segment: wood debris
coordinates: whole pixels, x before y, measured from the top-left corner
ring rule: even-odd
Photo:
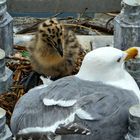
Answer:
[[[7,62],[6,60],[7,67],[9,67],[13,72],[13,84],[12,84],[10,92],[4,93],[0,95],[0,107],[6,110],[7,114],[6,113],[7,120],[8,125],[10,123],[10,119],[15,105],[19,98],[25,94],[24,86],[21,84],[21,80],[26,76],[29,75],[32,70],[31,68],[29,59],[22,57],[21,53],[20,52],[26,49],[24,47],[19,49],[19,47],[17,46],[13,47],[16,48],[16,53],[14,55],[7,58],[6,57]]]

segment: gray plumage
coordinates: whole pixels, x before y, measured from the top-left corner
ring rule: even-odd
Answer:
[[[120,140],[124,140],[124,137],[127,132],[128,128],[128,111],[129,107],[133,105],[138,103],[138,99],[132,91],[125,90],[97,82],[93,82],[82,80],[73,76],[69,76],[58,80],[54,82],[47,87],[39,89],[32,90],[27,93],[22,97],[20,99],[16,105],[11,119],[11,129],[14,135],[17,135],[17,140],[21,138],[21,140],[31,137],[36,140],[37,136],[39,137],[38,140],[48,139],[54,139],[55,135],[77,134],[83,134],[81,135],[74,135],[62,136],[62,140]],[[25,131],[19,131],[27,128],[34,127],[47,127],[49,128],[58,122],[64,120],[69,117],[69,116],[74,113],[74,121],[70,122],[67,124],[61,122],[57,127],[54,134],[51,129],[45,132],[37,131],[32,132],[26,134],[22,133],[18,135],[17,134]],[[44,99],[51,100],[55,101],[55,105],[51,104],[47,106],[44,103]],[[63,106],[63,104],[59,104],[59,100],[68,102],[69,101],[75,100],[75,102]],[[83,115],[80,110],[86,112],[86,115]]]

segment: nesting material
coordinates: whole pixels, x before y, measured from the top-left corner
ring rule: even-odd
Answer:
[[[31,67],[29,61],[30,60],[25,59],[25,56],[24,59],[23,59],[13,56],[14,57],[7,58],[6,62],[6,66],[11,70],[13,71],[13,74],[10,80],[10,82],[12,82],[11,86],[9,86],[10,90],[9,92],[4,91],[3,94],[0,95],[0,107],[6,110],[6,115],[8,125],[10,121],[10,120],[13,110],[14,107],[18,99],[25,93],[24,91],[24,87],[22,83],[21,84],[22,79],[26,78],[30,73],[31,71]],[[18,49],[19,47],[17,46],[15,47],[17,52],[19,53],[20,52],[25,51],[25,49],[21,47],[20,46],[20,50]]]
[[[0,140],[8,140],[12,138],[12,134],[9,128],[6,124],[6,111],[4,109],[0,108]]]

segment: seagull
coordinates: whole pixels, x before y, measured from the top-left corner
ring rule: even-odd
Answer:
[[[64,140],[123,140],[128,131],[128,111],[131,106],[140,102],[140,92],[138,86],[134,80],[124,68],[124,62],[127,60],[136,58],[139,54],[138,49],[134,47],[124,51],[111,47],[102,47],[104,48],[99,48],[88,53],[85,56],[79,71],[76,75],[70,76],[65,77],[55,81],[48,85],[38,88],[30,90],[24,95],[20,98],[15,107],[12,115],[11,122],[11,130],[16,139],[17,140],[26,140],[30,139],[35,140],[57,140],[55,139]]]

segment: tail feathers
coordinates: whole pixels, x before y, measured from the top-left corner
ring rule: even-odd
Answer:
[[[58,135],[64,135],[73,134],[88,135],[90,134],[90,130],[84,126],[80,124],[75,123],[71,123],[67,125],[62,125],[58,127],[60,128],[57,128],[55,133]]]
[[[20,134],[16,135],[16,140],[54,140],[55,139],[55,135],[52,133],[30,133],[26,134]]]

